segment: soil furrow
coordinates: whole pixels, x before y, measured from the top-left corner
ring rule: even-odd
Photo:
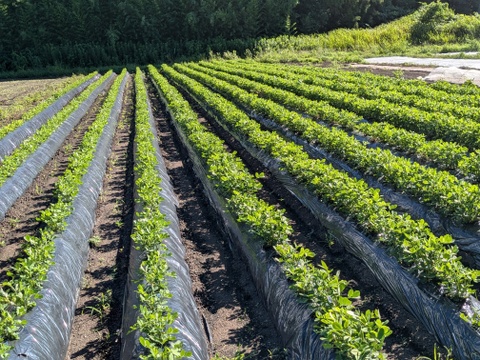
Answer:
[[[202,316],[208,327],[208,335],[211,355],[231,357],[242,353],[246,358],[265,359],[270,358],[283,359],[283,352],[279,337],[258,293],[255,288],[248,269],[239,256],[230,250],[226,236],[219,230],[215,213],[208,205],[203,193],[202,186],[194,174],[186,154],[161,105],[155,96],[151,96],[155,111],[162,151],[169,174],[180,204],[178,211],[182,235],[187,252],[186,259],[190,269],[195,300]],[[151,94],[155,94],[155,90],[151,89]]]
[[[133,88],[131,77],[128,81],[124,99],[122,113],[113,141],[102,190],[96,211],[96,220],[91,239],[88,264],[84,275],[73,325],[69,348],[66,359],[118,359],[120,355],[120,332],[122,320],[122,306],[125,281],[127,277],[128,253],[133,214]]]
[[[384,290],[367,268],[361,261],[345,251],[322,227],[314,217],[281,183],[228,132],[207,114],[187,93],[183,92],[183,94],[194,108],[208,122],[207,126],[221,138],[225,140],[229,148],[237,152],[252,173],[257,172],[263,172],[266,176],[261,180],[265,189],[259,194],[264,200],[273,204],[278,204],[286,210],[286,215],[291,221],[295,233],[289,238],[315,251],[317,262],[324,261],[333,269],[340,271],[341,278],[351,281],[354,288],[360,290],[362,297],[362,301],[359,305],[362,310],[379,308],[383,318],[389,320],[389,324],[394,334],[387,338],[385,349],[389,359],[413,359],[423,355],[432,356],[435,345],[435,338],[429,334],[423,325],[394,300],[390,294]]]
[[[10,266],[14,264],[19,255],[21,246],[26,235],[34,235],[39,230],[40,226],[36,219],[40,215],[41,211],[45,210],[54,199],[54,189],[57,181],[67,168],[69,156],[77,149],[81,142],[85,133],[90,125],[94,120],[99,109],[106,95],[106,90],[96,100],[93,105],[72,132],[66,139],[60,148],[53,157],[36,178],[32,184],[27,190],[14,204],[9,210],[4,219],[0,223],[0,237],[1,241],[0,262],[0,282],[6,279],[6,273]]]

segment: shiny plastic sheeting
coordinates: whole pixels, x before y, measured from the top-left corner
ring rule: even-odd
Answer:
[[[83,117],[88,111],[100,93],[107,88],[114,78],[114,73],[99,86],[96,88],[90,96],[71,114],[37,150],[27,158],[23,164],[16,170],[12,177],[8,178],[0,188],[0,221],[4,218],[8,210],[13,204],[28,188],[33,182],[35,178],[54,155],[67,137]]]
[[[154,146],[156,150],[156,157],[158,162],[157,171],[162,181],[160,194],[163,199],[159,209],[166,217],[170,224],[164,230],[169,235],[164,241],[171,255],[167,259],[169,269],[174,272],[177,276],[168,278],[168,288],[173,297],[168,302],[169,307],[179,315],[171,326],[179,331],[175,335],[178,340],[182,341],[185,350],[192,353],[191,359],[202,360],[209,359],[207,342],[198,311],[193,297],[191,280],[188,266],[185,261],[185,249],[182,242],[176,209],[178,202],[169,178],[159,146],[158,142],[154,140]],[[130,331],[131,326],[135,324],[139,314],[138,310],[139,302],[136,291],[138,284],[142,280],[139,271],[139,267],[145,256],[135,248],[134,244],[132,244],[130,256],[129,273],[125,295],[124,314],[122,329],[123,334],[121,359],[137,359],[144,351],[138,340],[142,334],[138,331]],[[153,134],[157,135],[151,112],[150,104],[147,100],[150,117],[150,124]],[[142,210],[137,202],[135,208],[136,213]]]
[[[0,162],[7,156],[11,154],[24,140],[32,135],[46,122],[58,112],[78,94],[84,90],[89,85],[98,79],[99,75],[97,75],[90,79],[89,79],[74,89],[71,90],[62,96],[40,113],[36,115],[19,127],[6,135],[0,140]]]
[[[378,281],[399,303],[419,320],[432,335],[444,346],[452,349],[455,359],[464,360],[475,360],[480,359],[480,335],[466,322],[460,318],[455,305],[445,298],[426,293],[418,287],[418,280],[406,271],[393,259],[389,257],[383,249],[374,244],[367,237],[356,230],[354,226],[323,203],[312,193],[299,184],[290,176],[283,171],[279,162],[257,148],[244,137],[237,134],[222,123],[217,121],[217,123],[232,134],[248,152],[266,166],[285,187],[290,192],[302,203],[337,240],[347,251],[362,260]],[[218,119],[214,111],[207,109],[214,119]],[[471,304],[479,304],[475,300],[471,299]]]
[[[453,237],[456,245],[462,250],[470,253],[477,267],[480,268],[480,239],[478,225],[476,229],[468,231],[458,227],[451,221],[441,216],[427,206],[422,204],[406,195],[395,191],[390,187],[384,185],[371,176],[365,175],[342,162],[336,159],[324,150],[309,143],[272,121],[251,113],[249,114],[267,128],[279,132],[289,139],[302,146],[311,157],[324,159],[337,169],[341,170],[346,172],[356,179],[362,179],[371,187],[379,189],[382,196],[385,200],[398,206],[397,211],[404,212],[408,212],[414,219],[422,219],[426,221],[434,234],[438,236],[449,234]]]
[[[24,317],[27,323],[20,334],[20,339],[14,343],[14,347],[9,358],[11,360],[22,358],[33,360],[64,360],[68,349],[70,334],[75,314],[76,304],[81,285],[81,281],[88,257],[89,241],[94,225],[97,200],[103,186],[103,180],[112,142],[122,105],[122,100],[126,82],[126,77],[121,84],[120,91],[110,115],[108,124],[105,126],[96,148],[95,156],[82,180],[82,184],[73,203],[73,213],[66,219],[67,229],[55,239],[54,265],[49,269],[46,281],[41,292],[42,298],[38,300],[35,308]]]
[[[233,251],[240,254],[246,260],[257,290],[261,295],[280,335],[281,335],[283,344],[289,353],[288,358],[302,360],[310,359],[321,360],[332,360],[336,358],[332,351],[324,349],[320,338],[313,330],[314,323],[312,309],[306,304],[300,302],[298,298],[290,288],[281,266],[274,259],[272,253],[264,250],[261,244],[250,235],[245,227],[238,224],[227,209],[225,201],[218,195],[210,181],[202,162],[188,142],[182,130],[175,121],[173,123],[180,137],[188,152],[194,171],[202,183],[206,194],[212,206],[220,217],[222,225]]]

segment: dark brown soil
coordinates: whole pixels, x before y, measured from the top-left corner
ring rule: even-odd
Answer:
[[[42,210],[46,209],[53,200],[53,190],[58,178],[62,175],[68,164],[68,158],[80,144],[84,134],[95,118],[95,115],[105,96],[106,91],[97,98],[89,111],[83,118],[78,125],[67,138],[61,147],[37,177],[29,188],[14,204],[8,211],[4,220],[0,222],[0,237],[2,240],[0,255],[0,282],[5,281],[6,273],[15,262],[19,254],[22,243],[25,236],[35,234],[38,230],[40,225],[36,220]]]
[[[122,321],[123,295],[127,276],[129,240],[131,231],[133,211],[133,143],[132,139],[133,131],[133,91],[132,80],[129,79],[124,100],[123,110],[112,145],[111,153],[109,158],[102,192],[100,196],[96,212],[96,220],[92,236],[88,264],[83,280],[83,285],[77,305],[68,353],[66,359],[118,359],[120,352],[120,332]]]
[[[325,261],[334,271],[341,270],[341,278],[351,282],[354,288],[360,290],[362,297],[362,302],[360,308],[364,311],[368,309],[379,309],[384,320],[388,320],[393,333],[386,341],[385,350],[389,359],[414,359],[422,355],[432,356],[436,341],[418,321],[392,298],[390,294],[384,290],[364,264],[326,236],[326,231],[306,208],[257,160],[250,155],[235,138],[227,132],[213,120],[209,119],[207,126],[225,140],[230,148],[236,151],[252,172],[264,172],[265,178],[261,180],[265,189],[259,194],[263,199],[286,210],[286,215],[290,220],[295,232],[289,239],[304,245],[316,253],[316,262]],[[195,109],[208,118],[207,114],[198,106],[194,105]],[[193,105],[193,101],[189,97],[189,102]]]
[[[218,229],[215,214],[206,202],[201,185],[194,174],[176,135],[172,134],[172,129],[157,100],[153,99],[156,110],[155,115],[159,130],[162,151],[171,180],[180,203],[178,210],[182,235],[187,252],[186,258],[192,279],[194,296],[201,315],[208,325],[208,335],[211,355],[231,357],[242,353],[248,358],[261,359],[272,358],[279,359],[283,358],[280,340],[266,309],[253,284],[250,273],[238,255],[231,252],[226,238]]]

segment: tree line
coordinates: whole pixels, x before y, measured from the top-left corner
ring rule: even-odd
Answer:
[[[40,0],[0,0],[0,70],[14,70],[52,65],[65,66],[93,66],[130,63],[147,63],[155,56],[154,62],[173,60],[181,56],[201,55],[211,51],[244,50],[250,47],[254,39],[282,34],[311,33],[321,32],[340,27],[367,27],[391,20],[415,10],[420,2],[416,0]],[[455,10],[467,13],[480,10],[480,0],[448,0]]]

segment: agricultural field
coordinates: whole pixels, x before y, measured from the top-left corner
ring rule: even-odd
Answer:
[[[7,83],[0,83],[2,107],[0,116],[0,358],[65,359],[419,359],[480,359],[480,188],[480,89],[472,84],[427,83],[420,80],[324,67],[264,63],[238,59],[193,62],[136,69],[136,73],[94,73],[38,83],[19,83],[16,94]]]

